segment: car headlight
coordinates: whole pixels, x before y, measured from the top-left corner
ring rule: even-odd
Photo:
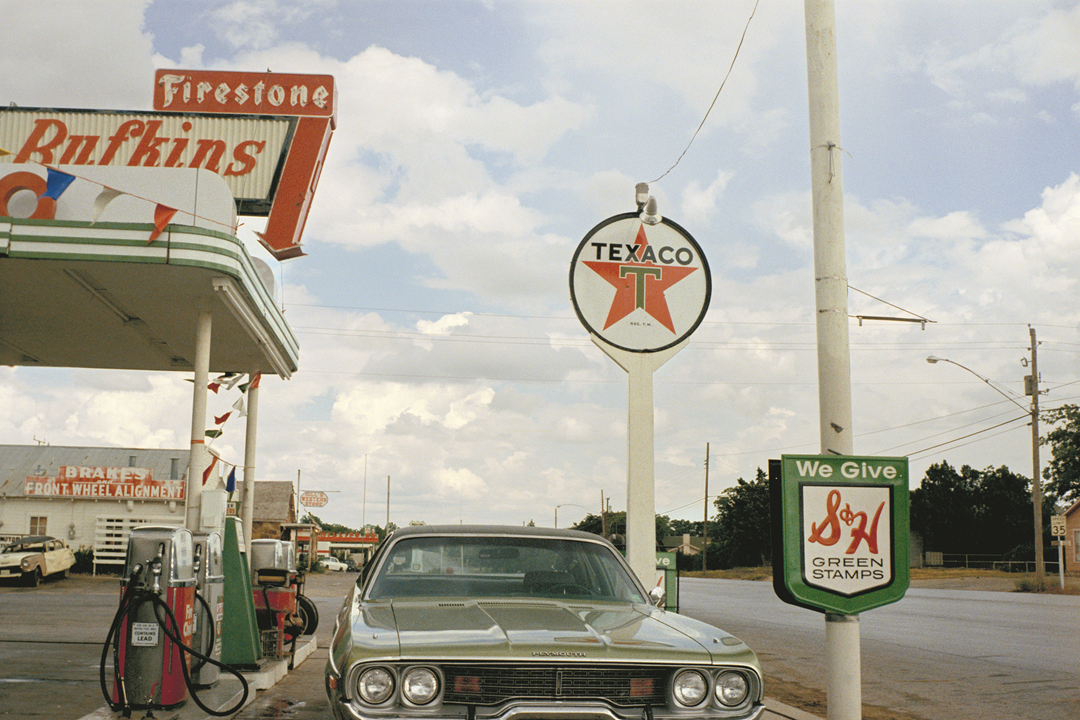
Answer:
[[[715,697],[722,705],[731,707],[740,705],[745,701],[749,693],[749,685],[746,679],[742,674],[730,671],[721,673],[717,678],[714,691]]]
[[[708,692],[708,682],[701,672],[694,670],[683,670],[675,677],[672,686],[672,690],[675,700],[682,706],[691,707],[699,705],[705,698]]]
[[[426,667],[415,667],[406,671],[402,679],[402,693],[407,701],[415,705],[424,705],[436,698],[439,692],[440,684],[437,674],[431,669]]]
[[[380,667],[375,667],[364,670],[357,679],[357,690],[362,700],[368,704],[377,705],[382,703],[389,699],[394,690],[394,676],[388,669]]]

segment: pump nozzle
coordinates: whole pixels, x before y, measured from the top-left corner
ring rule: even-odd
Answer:
[[[151,560],[150,568],[153,579],[153,583],[152,590],[154,594],[161,595],[161,590],[160,579],[162,572],[162,560],[160,555]]]

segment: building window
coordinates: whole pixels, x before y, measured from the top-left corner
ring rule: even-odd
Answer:
[[[1074,559],[1076,562],[1080,562],[1080,530],[1076,530],[1078,531],[1074,531],[1074,540],[1073,544],[1075,555]]]
[[[175,480],[179,479],[179,458],[170,458],[170,479]]]
[[[43,535],[47,534],[47,517],[42,516],[38,517],[31,516],[30,519],[29,535]]]
[[[135,467],[136,465],[137,460],[137,456],[133,455],[129,456],[129,467]]]

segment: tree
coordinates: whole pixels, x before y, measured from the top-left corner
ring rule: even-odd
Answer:
[[[608,538],[614,535],[626,535],[626,511],[607,512],[603,518],[599,515],[590,514],[572,526],[572,529],[588,532],[603,536],[603,529],[606,524]],[[663,538],[671,535],[671,521],[667,516],[657,515],[655,519],[655,530],[656,544],[661,546]]]
[[[703,536],[703,520],[693,521],[682,519],[675,519],[671,521],[671,530],[670,535],[680,536],[686,534],[697,537]]]
[[[1080,409],[1075,405],[1068,404],[1059,408],[1045,412],[1043,416],[1054,428],[1040,441],[1051,448],[1052,458],[1043,472],[1043,477],[1048,481],[1045,488],[1048,495],[1059,501],[1070,504],[1080,498]]]
[[[758,467],[755,479],[750,483],[739,477],[735,486],[725,489],[714,503],[718,512],[715,520],[710,522],[710,535],[713,540],[707,549],[709,567],[729,568],[734,567],[770,565],[772,560],[770,490],[767,474]],[[715,535],[712,530],[714,521],[716,526]]]
[[[925,550],[954,553],[971,551],[966,542],[971,536],[971,515],[972,491],[967,479],[946,462],[929,466],[918,489],[912,491],[910,498],[910,517],[911,529],[921,535]]]
[[[958,472],[946,462],[929,467],[919,487],[911,492],[910,509],[911,529],[921,535],[925,549],[949,553],[1012,555],[1031,555],[1033,551],[1032,510],[1029,479],[1011,472],[1006,466],[978,471],[966,465]]]

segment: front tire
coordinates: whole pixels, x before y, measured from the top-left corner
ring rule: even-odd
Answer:
[[[24,574],[24,580],[26,585],[30,587],[37,587],[41,584],[43,577],[40,568],[36,568],[33,570]]]

